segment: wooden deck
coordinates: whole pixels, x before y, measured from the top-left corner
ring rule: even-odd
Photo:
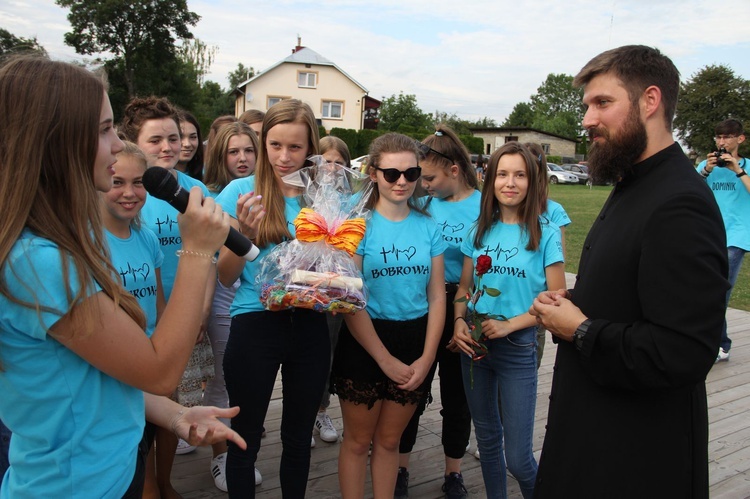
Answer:
[[[715,365],[707,379],[709,414],[709,465],[711,498],[750,498],[750,312],[731,309],[728,314],[730,338],[734,341],[730,360]],[[444,460],[440,440],[440,402],[437,376],[433,385],[434,401],[422,417],[418,439],[411,459],[410,472],[410,498],[443,498],[441,490]],[[267,437],[263,441],[256,465],[263,475],[263,483],[256,488],[256,498],[281,498],[278,470],[281,450],[279,430],[282,400],[280,383],[278,379],[266,420]],[[201,448],[193,453],[176,457],[172,478],[174,487],[185,499],[227,497],[215,487],[209,469],[211,448]],[[337,460],[339,443],[324,443],[316,436],[316,446],[313,450],[307,493],[308,498],[338,498]],[[539,376],[534,443],[535,456],[539,457],[544,436],[553,363],[556,351],[555,344],[547,341]],[[476,444],[472,434],[472,451],[464,456],[462,467],[464,480],[471,497],[484,497],[481,469],[473,454]],[[337,398],[333,397],[329,413],[337,429],[341,430],[342,424]],[[516,481],[509,477],[509,497],[522,498]]]

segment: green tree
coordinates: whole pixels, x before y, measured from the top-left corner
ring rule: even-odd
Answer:
[[[246,81],[256,75],[255,69],[251,66],[247,67],[242,63],[238,63],[237,68],[229,73],[228,77],[229,83],[229,87],[230,91],[233,90]]]
[[[0,28],[0,57],[13,53],[17,53],[27,51],[34,51],[46,54],[46,50],[40,45],[35,37],[29,39],[16,36],[5,29]]]
[[[496,120],[492,118],[486,116],[474,122],[469,126],[479,128],[494,128],[498,126]]]
[[[535,94],[531,96],[531,106],[534,116],[531,126],[544,131],[570,137],[577,137],[582,133],[583,107],[581,102],[583,94],[583,89],[573,87],[573,76],[562,74],[554,74],[550,73]]]
[[[750,82],[736,75],[731,68],[723,65],[709,65],[692,74],[689,80],[681,84],[674,125],[678,137],[694,152],[701,156],[717,149],[713,140],[715,124],[731,117],[740,120],[746,127],[750,126]],[[745,146],[743,153],[749,148]]]
[[[196,37],[194,40],[184,39],[182,45],[178,48],[177,56],[191,67],[196,75],[198,84],[202,86],[204,77],[209,71],[211,65],[215,58],[218,48],[214,46],[209,46]]]
[[[194,38],[188,27],[196,25],[200,18],[196,13],[189,11],[186,0],[146,0],[142,1],[122,0],[55,0],[58,6],[70,9],[68,20],[71,24],[73,30],[65,34],[65,42],[81,54],[90,54],[108,52],[121,59],[121,68],[129,98],[138,94],[138,83],[143,77],[140,64],[150,60],[152,67],[161,67],[163,72],[166,68],[161,63],[165,61],[172,62],[176,53],[175,42],[177,38],[184,40]]]
[[[208,131],[211,124],[216,117],[229,114],[234,114],[234,98],[230,93],[221,88],[218,83],[211,81],[206,81],[200,89],[197,102],[189,109],[199,122],[203,136],[207,137]]]
[[[502,127],[531,127],[534,121],[534,112],[530,103],[524,102],[520,102],[515,105],[512,111],[503,124]]]
[[[378,124],[378,129],[389,131],[397,131],[408,134],[420,134],[425,135],[430,132],[430,128],[432,124],[432,117],[420,109],[417,104],[416,96],[412,94],[405,94],[401,91],[399,95],[393,95],[389,97],[383,97],[379,112],[380,120]]]

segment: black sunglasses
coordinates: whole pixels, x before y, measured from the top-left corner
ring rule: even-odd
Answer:
[[[415,182],[421,177],[421,167],[418,166],[409,168],[403,171],[393,168],[386,168],[384,169],[376,166],[375,169],[381,171],[385,180],[389,183],[393,183],[397,182],[402,174],[408,182]]]
[[[415,141],[419,150],[419,151],[423,158],[427,156],[431,153],[433,153],[443,157],[451,162],[451,164],[455,163],[454,160],[445,154],[442,153],[419,141]]]

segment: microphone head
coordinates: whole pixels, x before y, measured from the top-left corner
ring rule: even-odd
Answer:
[[[169,170],[157,166],[153,166],[146,169],[142,178],[143,184],[148,193],[156,198],[170,202],[174,197],[175,193],[179,190],[179,185]]]

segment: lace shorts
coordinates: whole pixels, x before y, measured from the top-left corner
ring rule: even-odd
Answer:
[[[371,409],[377,400],[390,400],[402,404],[417,404],[429,396],[429,383],[425,382],[413,391],[397,389],[397,384],[387,377],[374,360],[352,335],[345,324],[341,330],[334,358],[331,379],[331,392],[337,394],[340,399],[359,404],[367,404]],[[407,365],[413,362],[422,355],[426,336],[427,315],[417,319],[405,321],[396,321],[377,319],[372,320],[376,332],[388,351]]]

